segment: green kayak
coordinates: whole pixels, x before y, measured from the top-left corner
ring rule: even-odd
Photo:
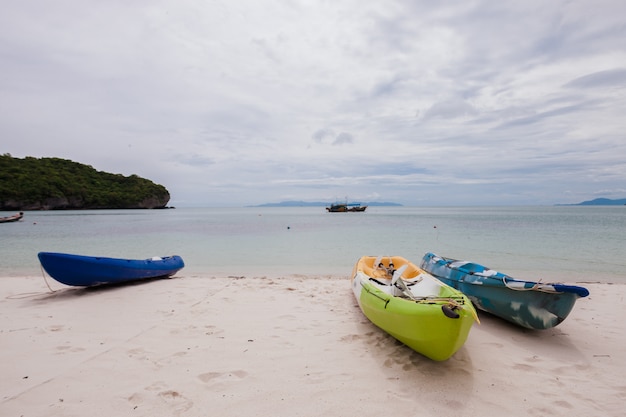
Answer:
[[[407,260],[399,256],[387,256],[383,257],[365,256],[357,261],[352,273],[352,288],[361,310],[372,323],[417,352],[435,361],[443,361],[448,359],[462,347],[474,322],[478,320],[477,314],[470,300],[461,292],[445,284]]]

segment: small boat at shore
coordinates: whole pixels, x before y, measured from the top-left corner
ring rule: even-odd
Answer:
[[[329,205],[331,206],[325,209],[329,212],[364,212],[367,208],[367,206],[363,206],[359,203],[337,203]]]
[[[12,216],[0,217],[0,223],[6,223],[20,221],[23,217],[23,212],[20,212]]]
[[[140,260],[87,256],[50,252],[39,252],[38,257],[43,268],[52,278],[66,285],[83,287],[106,284],[115,284],[146,279],[170,277],[184,267],[184,260],[179,256],[156,257]]]
[[[461,291],[469,297],[477,308],[492,314],[517,325],[531,329],[546,329],[554,327],[564,321],[571,311],[577,299],[588,296],[590,291],[583,287],[555,283],[546,283],[518,280],[500,272],[495,271],[476,263],[441,257],[429,252],[424,255],[420,265],[425,270],[447,284]]]
[[[441,282],[403,257],[397,256],[386,256],[382,257],[364,256],[358,260],[352,271],[352,289],[361,310],[372,323],[412,349],[434,361],[443,361],[448,359],[462,347],[474,322],[478,320],[477,314],[470,300],[459,291]]]

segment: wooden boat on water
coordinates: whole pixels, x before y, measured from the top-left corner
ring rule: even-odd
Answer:
[[[564,321],[572,309],[577,299],[589,295],[589,291],[583,287],[553,283],[545,283],[517,280],[505,274],[495,271],[476,263],[441,257],[429,252],[424,255],[420,265],[424,269],[445,283],[461,291],[469,297],[477,308],[497,316],[515,324],[530,329],[546,329],[554,327]]]
[[[462,347],[467,338],[474,321],[478,321],[477,313],[469,299],[459,291],[441,282],[401,256],[387,256],[383,257],[365,256],[358,260],[352,271],[352,290],[363,313],[371,322],[412,349],[435,361],[442,361],[449,358]]]
[[[43,268],[52,278],[66,285],[75,286],[89,286],[105,284],[115,284],[145,279],[164,278],[171,276],[184,267],[184,260],[179,256],[155,257],[143,260],[124,259],[88,256],[49,252],[39,252],[38,257]]]
[[[23,217],[23,212],[20,212],[12,216],[0,217],[0,223],[4,223],[15,222],[21,220]]]
[[[359,203],[349,203],[351,204],[343,203],[337,203],[329,205],[331,206],[325,208],[329,212],[364,212],[367,208],[367,206],[363,206]]]

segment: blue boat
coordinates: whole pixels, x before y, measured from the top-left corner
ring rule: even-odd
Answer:
[[[556,326],[565,320],[571,311],[577,299],[588,296],[589,292],[586,288],[572,285],[518,280],[507,275],[490,269],[480,264],[441,257],[429,252],[425,254],[420,264],[421,268],[433,275],[443,282],[459,290],[469,297],[477,308],[497,316],[522,327],[532,329],[548,329]]]
[[[184,267],[184,261],[180,256],[156,257],[143,260],[123,259],[103,257],[86,256],[70,254],[49,252],[39,252],[38,257],[44,270],[54,279],[66,285],[84,287],[105,284],[115,284],[146,279],[170,277]]]

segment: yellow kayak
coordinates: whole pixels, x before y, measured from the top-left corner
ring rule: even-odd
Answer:
[[[435,361],[447,360],[462,347],[466,340],[472,325],[479,318],[470,300],[461,292],[445,284],[401,256],[364,256],[357,261],[352,273],[352,288],[360,308],[366,317],[374,324],[414,350]]]

